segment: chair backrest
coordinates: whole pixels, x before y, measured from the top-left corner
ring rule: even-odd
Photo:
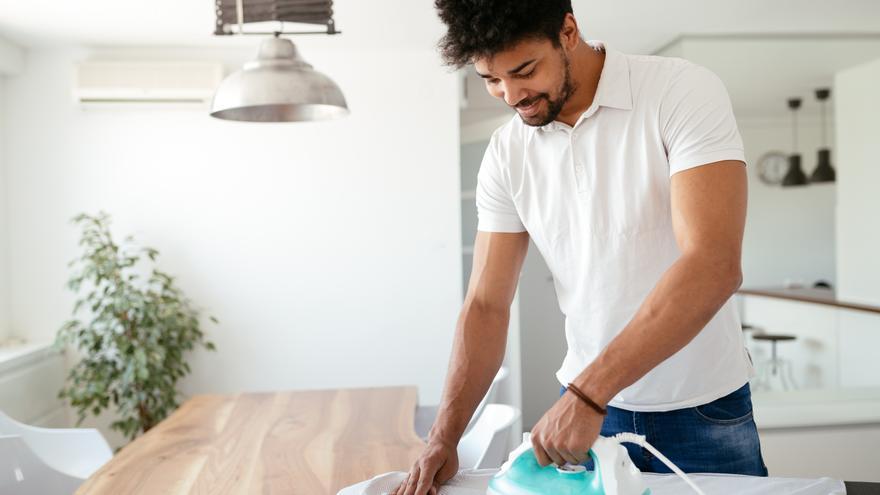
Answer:
[[[511,435],[511,428],[519,420],[521,413],[517,408],[503,404],[487,404],[472,430],[463,436],[458,446],[459,465],[460,469],[475,469],[498,468],[506,459],[510,451],[509,439]]]
[[[5,435],[0,437],[0,493],[19,495],[70,495],[79,487],[83,480],[66,475],[55,470],[44,463],[33,453],[19,436]]]
[[[476,408],[469,422],[464,431],[463,435],[468,433],[474,426],[480,417],[486,405],[494,402],[500,385],[507,377],[509,373],[508,369],[506,367],[502,366],[496,374],[487,392]]]
[[[40,460],[53,469],[71,476],[83,479],[87,478],[112,457],[112,451],[104,438],[97,430],[88,428],[44,428],[27,425],[17,421],[0,411],[0,435],[17,435]]]

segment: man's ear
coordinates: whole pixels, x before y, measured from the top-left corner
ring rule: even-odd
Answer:
[[[576,20],[572,13],[568,13],[565,17],[560,32],[560,38],[559,40],[561,45],[566,52],[570,52],[574,50],[580,41],[580,35]]]

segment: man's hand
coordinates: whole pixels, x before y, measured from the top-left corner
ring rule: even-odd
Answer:
[[[457,473],[459,464],[456,445],[451,443],[438,440],[430,440],[426,448],[412,467],[406,480],[394,491],[392,495],[437,495],[442,484],[450,479]]]
[[[597,438],[603,422],[604,417],[589,407],[568,391],[547,411],[531,431],[531,441],[537,460],[541,466],[546,466],[552,463],[561,466],[567,463],[574,464],[581,464],[589,458],[588,452]]]

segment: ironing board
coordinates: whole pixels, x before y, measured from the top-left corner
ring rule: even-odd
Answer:
[[[808,479],[780,478],[766,478],[747,476],[716,474],[696,474],[688,476],[707,494],[768,495],[786,494],[791,495],[854,495],[876,493],[880,491],[869,491],[863,492],[849,491],[844,482],[828,478]],[[485,495],[488,484],[496,469],[463,470],[440,489],[440,495]],[[384,495],[398,486],[407,477],[405,472],[391,472],[343,489],[337,495]],[[695,492],[675,475],[644,473],[644,478],[653,495],[687,495]],[[867,483],[863,488],[869,488]]]

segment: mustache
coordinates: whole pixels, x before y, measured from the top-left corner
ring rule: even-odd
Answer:
[[[549,101],[549,95],[545,94],[541,94],[535,96],[531,98],[525,98],[513,106],[519,108],[523,108],[527,107],[540,100],[545,99]]]

